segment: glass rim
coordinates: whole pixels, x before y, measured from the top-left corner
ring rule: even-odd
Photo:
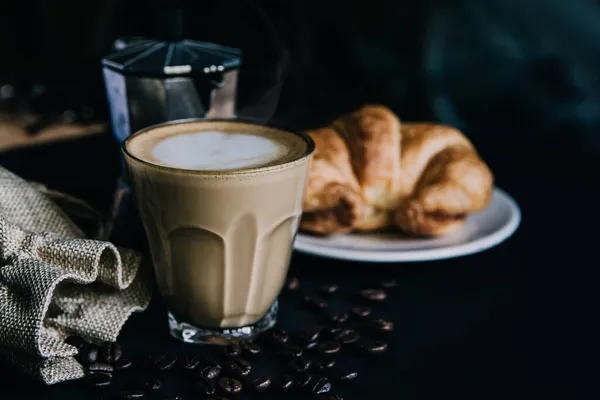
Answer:
[[[274,124],[264,123],[247,118],[234,118],[230,119],[222,118],[189,118],[163,122],[146,127],[139,130],[125,138],[121,145],[121,150],[125,157],[136,162],[157,170],[174,173],[208,176],[249,175],[288,168],[300,163],[309,157],[315,151],[315,144],[311,137],[304,132],[284,127]],[[247,125],[272,129],[284,132],[298,136],[306,142],[307,146],[306,150],[299,156],[279,164],[242,169],[224,170],[197,170],[173,167],[161,165],[145,160],[133,154],[127,149],[127,145],[137,137],[156,129],[172,126],[193,124],[198,123],[212,123],[210,122]]]

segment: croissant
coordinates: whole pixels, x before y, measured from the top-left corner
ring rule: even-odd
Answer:
[[[381,105],[367,105],[334,121],[329,127],[307,131],[316,144],[303,203],[303,213],[300,225],[302,231],[325,235],[357,231],[370,231],[393,227],[410,234],[425,236],[440,236],[459,229],[468,214],[484,209],[490,203],[493,187],[493,174],[480,158],[471,142],[459,131],[451,127],[429,123],[402,123],[392,111]]]

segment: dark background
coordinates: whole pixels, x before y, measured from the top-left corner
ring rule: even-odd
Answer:
[[[253,106],[268,90],[281,84],[281,95],[272,120],[301,128],[321,124],[368,101],[387,104],[405,120],[435,120],[457,126],[471,138],[495,174],[497,184],[515,197],[523,210],[523,223],[516,235],[503,245],[475,256],[434,263],[367,267],[363,264],[335,262],[296,255],[292,268],[309,286],[342,277],[351,287],[371,277],[392,276],[403,283],[386,311],[399,321],[394,349],[381,366],[363,369],[368,378],[346,394],[348,398],[370,398],[371,389],[381,398],[399,384],[398,394],[388,398],[427,399],[586,398],[579,384],[596,379],[584,365],[593,364],[586,338],[592,338],[591,321],[597,316],[594,281],[590,276],[597,265],[597,194],[600,146],[600,3],[595,0],[423,0],[419,1],[361,0],[191,1],[186,17],[186,36],[239,47],[245,52],[239,101],[242,109]],[[47,92],[34,103],[18,107],[41,109],[93,106],[99,119],[108,118],[99,61],[117,37],[153,34],[154,3],[138,1],[4,1],[0,9],[0,83],[10,82],[25,91],[34,83],[47,83]],[[22,176],[77,195],[102,208],[110,202],[119,167],[116,142],[108,135],[0,154],[0,164]],[[71,385],[63,389],[37,386],[7,366],[0,365],[6,392],[0,388],[0,398],[20,398],[24,393],[52,398],[80,398],[84,395]],[[143,351],[165,347],[165,333],[147,329],[164,315],[159,303],[153,312],[135,316],[125,331],[127,345]]]
[[[539,151],[544,149],[600,152],[600,80],[600,3],[595,0],[425,0],[418,1],[370,0],[220,0],[216,1],[185,1],[185,36],[242,48],[245,55],[239,96],[241,110],[256,103],[265,92],[277,85],[282,85],[281,98],[273,120],[301,126],[320,124],[367,101],[389,105],[405,120],[437,120],[462,128],[480,147],[528,145]],[[117,37],[155,34],[156,12],[166,1],[118,0],[46,0],[24,1],[6,0],[0,7],[0,82],[50,84],[51,100],[44,107],[60,107],[59,96],[72,105],[94,104],[100,115],[106,115],[99,61]]]

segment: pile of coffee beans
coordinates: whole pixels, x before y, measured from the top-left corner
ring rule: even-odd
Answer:
[[[388,292],[396,285],[394,281],[385,281],[362,289],[354,298],[356,303],[347,310],[329,311],[329,304],[340,289],[337,284],[322,285],[306,295],[300,295],[301,287],[297,278],[291,278],[286,286],[287,293],[298,297],[310,312],[317,314],[320,324],[288,332],[276,326],[253,340],[244,340],[221,347],[209,346],[217,354],[200,357],[193,355],[177,355],[166,352],[133,360],[125,356],[120,344],[109,342],[98,345],[90,344],[79,338],[69,338],[67,342],[79,348],[78,359],[85,369],[86,376],[83,382],[101,392],[102,399],[168,399],[177,400],[197,399],[218,400],[239,399],[241,394],[246,393],[254,396],[264,393],[273,393],[278,398],[302,398],[322,400],[342,400],[342,396],[333,392],[337,388],[348,384],[358,378],[358,371],[346,362],[341,361],[343,354],[360,358],[378,356],[388,349],[387,339],[394,326],[392,322],[380,316],[375,317],[374,308],[388,298]],[[262,373],[255,367],[265,363],[275,365],[276,374],[269,376]],[[168,397],[163,391],[166,384],[171,386],[178,395]]]

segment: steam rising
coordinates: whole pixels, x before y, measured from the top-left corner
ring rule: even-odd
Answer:
[[[264,26],[266,33],[271,41],[270,45],[274,43],[276,47],[277,59],[274,67],[267,65],[261,66],[266,70],[274,70],[273,78],[267,87],[261,87],[249,89],[256,92],[249,94],[247,92],[242,94],[247,94],[250,100],[246,99],[245,104],[238,104],[238,108],[237,115],[239,116],[251,118],[260,122],[266,123],[273,117],[280,99],[282,85],[290,70],[291,64],[290,52],[283,39],[281,34],[276,27],[272,20],[256,2],[252,0],[243,0],[244,3],[254,16],[258,17],[261,26]],[[247,72],[244,68],[244,63],[242,63],[242,74]],[[240,91],[243,92],[245,87],[242,85]]]

